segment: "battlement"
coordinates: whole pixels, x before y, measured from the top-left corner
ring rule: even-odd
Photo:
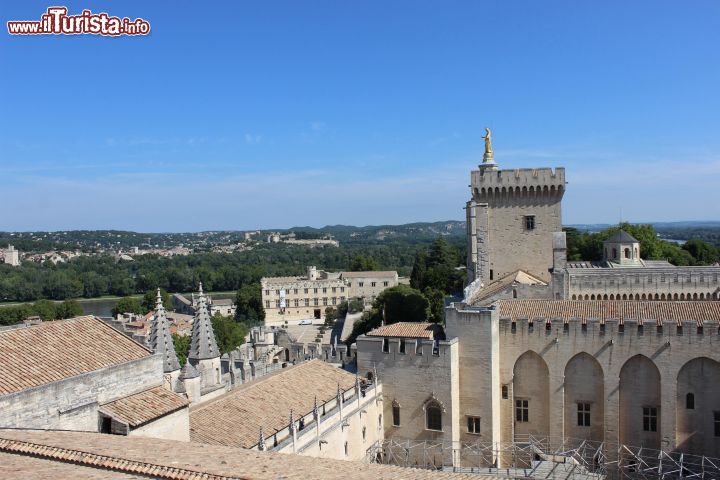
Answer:
[[[549,185],[561,186],[565,186],[565,170],[562,166],[555,168],[535,168],[499,170],[473,170],[471,173],[471,182],[473,187],[504,187],[542,186]]]

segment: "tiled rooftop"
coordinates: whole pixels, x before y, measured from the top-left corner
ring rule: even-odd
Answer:
[[[436,324],[432,323],[402,322],[396,323],[380,327],[367,333],[367,336],[386,337],[400,337],[417,338],[434,339],[435,331],[440,327]]]
[[[0,331],[0,395],[8,394],[119,364],[143,358],[151,355],[150,351],[100,320],[90,315],[71,319],[47,322],[38,325]]]
[[[101,478],[119,479],[141,478],[217,480],[230,478],[303,480],[316,479],[339,480],[355,479],[362,480],[407,480],[480,479],[499,478],[486,475],[453,473],[316,458],[283,453],[265,452],[213,445],[207,445],[140,437],[130,437],[92,433],[41,431],[0,430],[0,477],[30,480],[49,478],[96,479]]]
[[[190,410],[190,435],[192,441],[217,445],[235,446],[249,448],[257,444],[261,426],[265,436],[269,437],[288,426],[290,410],[292,409],[296,419],[311,412],[317,395],[318,406],[336,397],[338,382],[343,392],[355,386],[355,375],[316,359],[280,371],[239,387],[210,402],[202,404]]]
[[[477,294],[470,302],[474,304],[490,297],[498,293],[514,284],[533,285],[546,285],[546,283],[530,274],[521,270],[517,270],[485,286],[483,289],[479,290]]]
[[[500,300],[494,303],[499,309],[501,318],[520,319],[557,319],[606,320],[632,320],[640,322],[650,320],[660,323],[666,322],[677,323],[684,321],[690,321],[716,323],[720,322],[720,302],[714,301],[604,301],[523,300]]]
[[[134,427],[138,426],[165,415],[186,407],[189,403],[187,399],[162,387],[157,387],[110,402],[100,406],[100,411],[115,419]]]
[[[393,278],[397,276],[397,271],[364,271],[362,272],[342,272],[342,277],[347,278],[364,278],[368,277],[385,278]]]

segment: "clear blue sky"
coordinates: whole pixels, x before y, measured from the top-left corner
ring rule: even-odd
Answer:
[[[720,1],[561,1],[295,1],[247,2],[68,2],[71,15],[84,9],[149,20],[153,31],[148,37],[48,36],[9,36],[4,22],[38,18],[51,3],[30,1],[2,2],[0,10],[0,230],[129,229],[143,231],[182,231],[263,228],[344,223],[356,225],[463,219],[470,172],[481,160],[483,127],[492,126],[496,161],[504,168],[565,166],[569,183],[563,209],[564,223],[616,222],[620,218],[631,221],[720,220]]]

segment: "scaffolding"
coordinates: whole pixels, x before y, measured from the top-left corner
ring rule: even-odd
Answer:
[[[488,474],[510,478],[545,478],[583,480],[618,479],[647,480],[664,479],[720,479],[720,459],[678,452],[568,438],[558,439],[528,435],[517,438],[515,442],[452,442],[391,439],[376,443],[367,450],[366,462],[409,467],[468,473]]]

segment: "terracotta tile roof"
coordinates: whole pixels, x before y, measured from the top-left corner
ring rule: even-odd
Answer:
[[[439,327],[437,324],[432,323],[400,322],[380,327],[367,333],[366,336],[389,337],[399,337],[420,338],[433,339],[436,331]]]
[[[683,321],[696,321],[700,326],[705,322],[720,323],[720,302],[714,301],[607,301],[514,300],[500,300],[494,303],[499,309],[501,318],[520,319],[565,319],[598,320],[602,322],[606,320],[618,320],[622,322],[629,320],[640,322],[647,321],[655,321],[660,324],[664,322],[679,323]]]
[[[71,319],[47,322],[29,327],[0,331],[0,395],[12,393],[63,379],[150,356],[151,352],[122,333],[114,329],[99,319],[91,316],[84,316]]]
[[[362,272],[342,272],[341,274],[343,278],[367,278],[371,277],[384,278],[393,278],[398,275],[396,271],[366,271]]]
[[[125,478],[196,479],[221,480],[233,478],[254,479],[282,478],[286,480],[304,480],[320,478],[324,480],[406,480],[475,479],[504,478],[476,473],[467,474],[370,464],[359,462],[308,457],[285,453],[265,452],[215,445],[208,445],[151,438],[119,436],[94,433],[43,431],[0,430],[0,475],[6,466],[2,460],[12,457],[15,461],[8,477],[25,479],[44,478]],[[41,477],[36,470],[39,462],[43,462],[43,472],[49,473]],[[88,476],[91,470],[108,475]]]
[[[134,427],[138,426],[165,415],[185,407],[190,403],[187,399],[162,387],[157,387],[104,404],[100,406],[100,411],[115,419]]]
[[[250,448],[258,443],[260,427],[267,438],[288,426],[290,409],[297,418],[312,411],[316,395],[319,405],[336,397],[338,382],[343,392],[355,386],[355,375],[316,359],[283,370],[237,388],[213,401],[190,409],[190,435],[192,441],[217,445],[236,446]]]
[[[490,283],[478,292],[476,296],[472,298],[470,303],[476,303],[488,298],[515,284],[530,285],[548,285],[540,279],[522,270],[518,270]]]

